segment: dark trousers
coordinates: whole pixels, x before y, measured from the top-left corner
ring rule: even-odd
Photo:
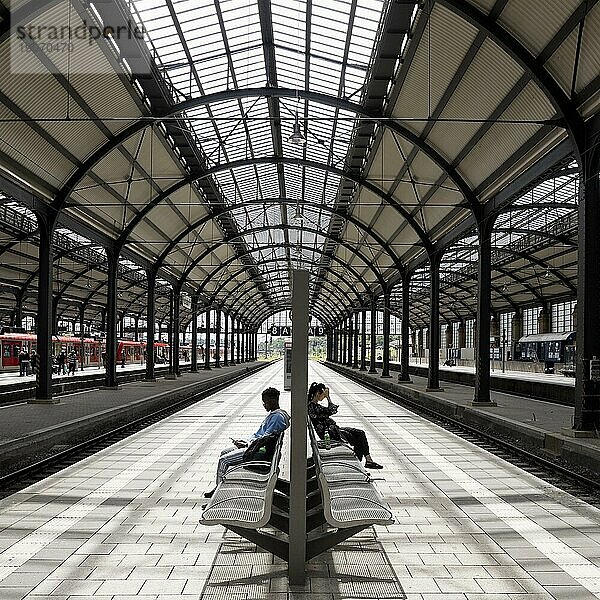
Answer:
[[[353,449],[358,459],[361,460],[366,455],[370,454],[369,447],[365,432],[360,429],[348,427],[341,427],[340,431],[342,435],[353,447]]]

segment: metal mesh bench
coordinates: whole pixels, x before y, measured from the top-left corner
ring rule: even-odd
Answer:
[[[317,481],[322,500],[322,510],[326,522],[333,527],[342,529],[351,528],[362,528],[376,524],[393,524],[392,513],[370,479],[370,475],[363,467],[349,447],[343,444],[337,443],[328,449],[316,436],[313,426],[309,421],[308,426]]]
[[[252,461],[233,466],[227,471],[223,480],[218,486],[210,501],[204,509],[200,523],[207,525],[223,525],[232,529],[257,529],[266,525],[271,517],[274,490],[277,483],[284,434],[282,432],[277,439],[273,456],[271,462],[259,461]]]

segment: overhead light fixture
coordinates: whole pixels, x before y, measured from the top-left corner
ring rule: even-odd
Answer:
[[[301,222],[303,220],[304,216],[301,209],[299,204],[297,204],[295,213],[293,217],[294,221],[299,221]]]
[[[551,278],[551,275],[550,268],[548,267],[544,275],[544,278],[549,279]]]
[[[289,136],[288,141],[290,143],[297,146],[304,146],[306,143],[306,139],[301,131],[300,126],[298,119],[298,114],[296,111],[295,117],[295,121],[293,127],[293,133]]]

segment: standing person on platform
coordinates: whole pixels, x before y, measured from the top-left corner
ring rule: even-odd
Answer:
[[[37,368],[38,358],[35,350],[31,350],[30,362],[33,375],[37,373]]]
[[[58,356],[57,363],[58,361],[58,375],[62,375],[66,374],[66,359],[67,361],[66,353],[63,347],[61,350]]]
[[[25,347],[22,347],[18,357],[20,376],[25,376],[29,374],[30,356]]]
[[[330,416],[338,412],[338,405],[332,403],[328,388],[322,383],[313,382],[309,388],[308,397],[308,414],[319,438],[323,439],[327,431],[331,440],[346,442],[353,446],[353,450],[360,461],[365,456],[365,469],[380,469],[384,467],[372,460],[367,438],[363,430],[350,427],[339,427]],[[328,400],[326,406],[319,404],[324,399]]]
[[[69,354],[68,357],[68,372],[69,376],[70,374],[75,375],[77,360],[77,356],[74,350],[72,349]]]
[[[223,450],[219,459],[216,478],[216,486],[211,490],[203,495],[207,498],[212,497],[218,485],[223,479],[228,468],[232,466],[243,462],[243,457],[247,447],[255,440],[276,433],[280,433],[289,427],[290,421],[290,416],[283,410],[279,406],[280,391],[271,387],[262,391],[262,400],[264,408],[269,413],[255,433],[247,440],[236,440],[231,438],[233,445]]]

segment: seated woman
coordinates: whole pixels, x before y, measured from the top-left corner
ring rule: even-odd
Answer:
[[[329,390],[323,383],[319,383],[313,382],[309,388],[308,397],[308,414],[318,436],[322,439],[328,430],[331,440],[346,441],[353,446],[354,452],[359,460],[366,459],[365,468],[370,469],[382,469],[383,466],[373,461],[370,454],[369,445],[364,431],[360,429],[348,427],[339,427],[330,416],[337,413],[338,405],[333,404],[330,399]],[[327,398],[327,406],[321,405],[320,402]]]

